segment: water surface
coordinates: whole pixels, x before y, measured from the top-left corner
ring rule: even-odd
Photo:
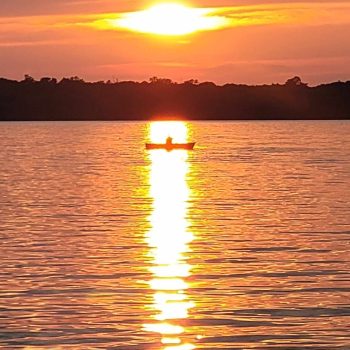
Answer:
[[[137,349],[172,350],[208,349],[350,350],[350,209],[350,122],[209,122],[187,123],[120,123],[116,122],[0,123],[0,349]],[[194,152],[144,151],[144,140],[163,141],[170,133],[175,141],[196,140],[198,144]]]

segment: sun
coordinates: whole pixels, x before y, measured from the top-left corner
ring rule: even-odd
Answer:
[[[198,31],[213,30],[226,26],[226,19],[220,16],[214,16],[212,9],[204,8],[194,8],[178,3],[159,3],[145,10],[121,14],[120,18],[109,20],[109,24],[113,27],[144,33],[168,36],[179,36],[194,33]]]

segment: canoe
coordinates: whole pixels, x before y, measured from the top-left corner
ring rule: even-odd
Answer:
[[[164,149],[168,151],[175,150],[193,150],[194,146],[195,146],[195,142],[191,143],[178,143],[162,144],[146,143],[146,149],[149,150],[160,149]]]

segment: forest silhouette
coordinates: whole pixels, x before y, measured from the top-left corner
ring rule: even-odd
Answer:
[[[261,85],[255,86],[228,84],[219,86],[211,82],[199,82],[193,79],[178,84],[168,79],[153,77],[147,82],[121,81],[86,82],[78,77],[64,78],[59,81],[55,78],[45,77],[37,81],[27,74],[22,81],[11,80],[0,78],[0,121],[65,120],[143,120],[179,117],[192,120],[261,120],[280,119],[284,120],[299,119],[350,119],[350,82],[337,82],[310,87],[298,77],[291,78],[284,84]]]

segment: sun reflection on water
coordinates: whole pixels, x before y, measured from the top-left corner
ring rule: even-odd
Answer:
[[[149,219],[151,228],[146,237],[153,263],[150,269],[154,277],[148,282],[153,292],[153,307],[155,311],[154,322],[143,325],[146,331],[158,333],[161,335],[161,342],[164,346],[162,350],[190,350],[196,347],[192,344],[184,340],[186,331],[183,320],[188,319],[189,311],[194,305],[186,291],[190,286],[187,280],[191,273],[191,269],[186,256],[189,251],[189,243],[193,240],[193,236],[189,229],[189,223],[187,218],[188,202],[190,195],[190,191],[187,181],[189,170],[188,155],[186,151],[167,152],[163,150],[156,150],[148,153],[151,161],[150,182],[150,194],[153,199],[153,209]],[[152,142],[157,143],[165,142],[166,137],[171,136],[175,142],[187,142],[188,126],[182,122],[155,122],[150,125],[149,135]]]

